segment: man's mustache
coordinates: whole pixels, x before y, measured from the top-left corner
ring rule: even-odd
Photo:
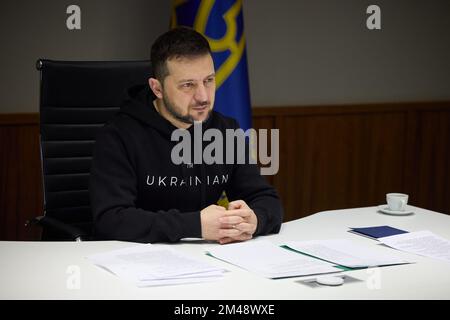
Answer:
[[[204,101],[206,102],[202,102],[197,104],[191,107],[194,107],[192,108],[199,107],[209,106],[211,105],[209,101]]]

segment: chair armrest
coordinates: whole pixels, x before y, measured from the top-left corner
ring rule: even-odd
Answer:
[[[45,216],[39,216],[27,221],[25,225],[27,226],[32,225],[36,225],[66,234],[74,241],[82,241],[83,238],[89,236],[85,232],[78,228],[67,224],[53,218]]]

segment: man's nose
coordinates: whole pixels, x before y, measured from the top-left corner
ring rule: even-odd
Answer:
[[[195,98],[196,101],[200,102],[204,102],[208,101],[208,94],[205,85],[202,83],[197,86],[194,98]]]

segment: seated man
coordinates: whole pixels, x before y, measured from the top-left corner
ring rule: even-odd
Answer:
[[[215,92],[215,72],[209,44],[202,35],[190,28],[180,27],[167,32],[157,39],[151,48],[151,60],[154,77],[149,78],[148,84],[129,89],[129,98],[120,111],[102,130],[97,137],[91,171],[90,191],[94,222],[94,234],[97,239],[110,239],[141,242],[175,242],[183,238],[201,238],[225,243],[248,240],[255,236],[279,232],[282,220],[282,207],[276,192],[260,174],[256,164],[243,163],[187,163],[175,164],[171,157],[175,143],[171,138],[173,131],[179,129],[192,133],[197,124],[201,122],[202,130],[214,128],[225,134],[225,129],[238,129],[237,121],[213,111]],[[230,202],[227,209],[216,204],[224,190]]]

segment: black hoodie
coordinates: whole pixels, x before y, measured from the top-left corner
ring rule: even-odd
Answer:
[[[118,114],[102,128],[97,137],[94,149],[94,156],[91,169],[90,188],[91,204],[93,212],[95,238],[142,242],[174,242],[187,237],[201,237],[200,210],[212,204],[216,204],[225,189],[229,201],[243,199],[255,213],[258,219],[257,229],[255,235],[259,235],[278,232],[282,221],[282,207],[276,192],[259,173],[259,169],[256,165],[246,164],[212,164],[174,165],[171,160],[171,151],[178,141],[171,141],[171,134],[177,128],[159,114],[152,105],[154,97],[148,87],[141,86],[129,89],[130,99],[123,106]],[[217,127],[223,134],[226,130],[239,128],[236,121],[213,111],[208,119],[202,124],[203,130]],[[193,125],[188,129],[193,137]]]

